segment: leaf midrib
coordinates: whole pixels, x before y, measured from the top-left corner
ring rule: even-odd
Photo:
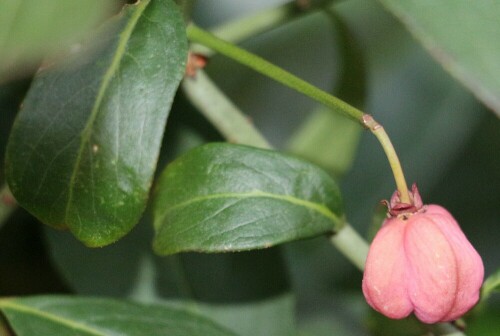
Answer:
[[[335,224],[335,229],[339,229],[344,222],[325,205],[312,202],[289,195],[277,194],[270,193],[259,190],[253,190],[253,191],[241,193],[223,193],[213,194],[195,197],[165,209],[160,218],[159,223],[163,223],[166,216],[171,212],[179,208],[185,207],[194,203],[200,202],[213,199],[230,198],[238,198],[242,199],[247,198],[269,198],[276,199],[287,202],[310,209],[326,217]]]
[[[70,180],[69,186],[68,197],[65,210],[65,224],[68,225],[69,211],[73,196],[73,191],[77,174],[79,169],[85,145],[88,143],[92,132],[92,127],[99,112],[100,107],[105,94],[108,88],[112,78],[118,69],[122,58],[125,53],[126,47],[133,30],[142,14],[149,3],[149,0],[143,0],[132,6],[137,7],[126,27],[120,34],[119,42],[110,66],[106,72],[101,83],[95,102],[88,120],[81,134],[82,138],[75,163]]]
[[[36,309],[29,306],[20,304],[12,301],[2,300],[0,303],[0,309],[9,309],[14,310],[18,312],[29,314],[66,326],[70,328],[80,330],[89,334],[89,335],[102,336],[106,336],[106,333],[100,331],[69,319],[62,317],[61,316]]]

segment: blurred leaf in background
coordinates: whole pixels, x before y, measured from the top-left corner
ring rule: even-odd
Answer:
[[[87,249],[67,233],[45,228],[48,248],[53,262],[69,288],[80,295],[126,297],[143,302],[155,302],[176,299],[179,306],[202,314],[233,330],[237,330],[239,335],[251,335],[256,326],[268,331],[269,335],[290,336],[295,325],[294,307],[296,302],[291,292],[284,261],[278,248],[240,253],[208,254],[187,253],[164,257],[159,257],[152,252],[153,226],[147,214],[131,233],[113,245],[98,249]],[[180,100],[174,107],[174,112],[168,125],[160,159],[160,167],[187,150],[210,139],[215,140],[219,139],[208,124]]]
[[[167,257],[159,257],[153,254],[150,243],[153,236],[152,225],[146,218],[126,237],[113,245],[99,249],[87,249],[68,234],[46,228],[53,261],[71,290],[81,295],[126,297],[142,302],[163,302],[174,299],[178,300],[177,305],[195,312],[201,313],[243,336],[250,336],[256,330],[267,330],[266,335],[288,336],[295,327],[295,298],[291,293],[283,258],[279,249],[275,248],[259,251],[218,254],[198,254],[192,253],[175,255]]]
[[[104,1],[98,0],[73,1],[61,0],[9,0],[0,2],[0,83],[10,78],[25,75],[34,69],[42,58],[56,56],[67,49],[70,45],[87,36],[92,30],[99,23],[114,10],[118,8],[119,0]]]
[[[27,293],[69,290],[58,282],[63,278],[73,293],[129,297],[143,302],[177,298],[183,308],[203,313],[242,335],[252,335],[252,327],[270,328],[270,335],[290,336],[294,327],[294,308],[297,300],[296,316],[302,335],[386,335],[402,332],[416,336],[423,335],[422,330],[410,320],[391,321],[370,310],[360,292],[361,274],[322,237],[262,251],[216,255],[184,254],[160,258],[152,254],[150,243],[153,234],[150,221],[147,217],[124,239],[111,246],[96,250],[86,249],[69,235],[48,229],[47,247],[61,276],[56,279],[46,258],[33,258],[43,254],[37,223],[21,211],[13,217],[0,233],[2,251],[0,274],[13,274],[0,284],[2,293]],[[426,202],[443,204],[452,212],[484,259],[487,275],[498,269],[500,232],[496,230],[500,216],[500,149],[500,121],[448,74],[407,31],[405,27],[382,6],[374,2],[353,0],[337,3],[334,7],[359,45],[366,63],[366,104],[364,110],[375,115],[387,130],[399,153],[409,182],[418,182]],[[331,20],[323,13],[308,15],[244,42],[243,46],[330,92],[336,92],[344,69],[338,37],[332,33]],[[206,70],[241,109],[246,111],[259,128],[277,146],[283,148],[293,134],[318,106],[313,102],[223,57],[214,56]],[[381,148],[372,135],[364,132],[358,148],[351,149],[352,170],[342,164],[345,174],[341,185],[349,221],[361,232],[366,232],[372,221],[373,210],[381,199],[390,197],[395,187],[388,165]],[[453,2],[384,0],[409,17],[413,16],[428,38],[448,49],[447,43],[467,41],[462,47],[475,49],[474,34],[466,32],[470,25],[457,23],[459,16],[436,22],[437,14],[452,15],[458,12],[444,10]],[[219,140],[213,128],[184,104],[175,104],[171,116],[178,116],[183,123],[168,125],[162,149],[164,154],[183,146],[191,147],[207,140]],[[283,2],[279,0],[240,2],[229,0],[203,1],[195,5],[195,21],[206,26],[215,26],[217,18],[225,20]],[[467,334],[473,336],[498,336],[499,296],[493,293],[486,309],[466,316]],[[2,105],[0,129],[6,133],[25,89],[21,86],[5,92],[6,110]],[[438,41],[430,29],[449,24],[457,29],[452,38]],[[486,36],[478,36],[478,50],[491,42],[490,51],[499,45]],[[439,11],[407,11],[408,6],[438,6]],[[167,158],[160,158],[160,167],[184,151],[180,150]],[[489,2],[482,0],[470,4],[474,10]],[[497,22],[485,22],[485,30]],[[464,1],[454,1],[457,10]],[[0,137],[0,144],[3,148],[6,140]]]
[[[498,131],[500,126],[497,118],[487,111],[461,84],[456,82],[410,35],[403,26],[380,5],[374,2],[351,1],[339,3],[333,6],[357,39],[366,61],[367,81],[367,99],[364,111],[371,113],[382,123],[391,137],[399,154],[409,182],[418,182],[426,202],[443,204],[450,209],[484,258],[488,273],[498,267],[497,233],[492,234],[491,226],[498,222],[499,212],[498,172],[500,168],[496,154],[500,149]],[[273,144],[282,147],[315,106],[313,102],[254,73],[223,57],[215,56],[206,71],[240,108],[248,113],[257,126]],[[325,15],[317,13],[301,18],[244,42],[243,46],[331,93],[341,70],[338,46],[332,38],[330,23]],[[312,240],[292,243],[285,246],[287,260],[298,299],[299,315],[332,313],[331,308],[318,303],[329,299],[337,307],[336,299],[347,287],[358,291],[362,277],[325,239],[317,238]],[[346,196],[347,218],[360,232],[366,232],[372,220],[373,211],[380,200],[390,197],[395,188],[388,164],[381,148],[372,135],[364,132],[352,168],[344,177],[340,188]],[[215,0],[197,4],[198,21],[208,26],[216,25],[213,18],[202,14],[212,11],[211,7]],[[358,323],[341,315],[348,326]],[[216,13],[225,16],[230,8]],[[243,14],[233,8],[235,16]],[[485,195],[478,191],[489,190]],[[361,306],[367,304],[359,300]]]
[[[199,308],[203,314],[210,317],[222,325],[235,332],[240,336],[253,336],[257,335],[276,336],[286,336],[295,335],[296,331],[295,314],[295,296],[290,293],[268,298],[264,300],[245,302],[247,303],[219,305],[200,305]]]
[[[495,293],[500,293],[500,269],[498,269],[498,270],[485,279],[482,289],[481,294],[481,300],[483,301],[488,299],[490,295],[494,294]]]
[[[486,309],[476,314],[473,314],[465,319],[467,326],[466,333],[470,336],[497,336],[500,329],[500,319],[498,318],[500,315],[500,305],[497,304]]]
[[[500,2],[493,0],[443,0],[439,1],[427,0],[379,0],[383,5],[396,16],[423,45],[438,62],[455,77],[459,80],[500,117],[500,46],[498,42],[500,31]]]
[[[149,335],[198,336],[235,336],[235,334],[207,319],[195,313],[180,309],[157,305],[138,304],[120,300],[64,296],[34,296],[36,297],[9,299],[0,299],[0,309],[17,335],[22,336],[39,335],[37,336],[71,335],[87,336],[104,335],[136,336]]]

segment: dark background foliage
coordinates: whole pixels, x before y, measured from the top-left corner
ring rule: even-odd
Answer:
[[[151,252],[152,227],[148,212],[128,236],[113,245],[98,249],[85,248],[67,233],[46,228],[20,208],[3,226],[0,232],[0,296],[46,293],[71,293],[125,297],[145,301],[172,298],[202,301],[201,310],[230,326],[246,328],[246,335],[256,330],[245,318],[260,318],[263,330],[273,330],[275,335],[286,335],[293,327],[292,311],[296,305],[296,315],[304,335],[366,335],[370,329],[377,335],[401,334],[404,329],[411,335],[420,332],[414,321],[391,322],[371,312],[363,300],[360,289],[361,274],[322,237],[288,244],[263,251],[215,255],[189,253],[165,257],[157,257]],[[499,268],[500,167],[500,123],[497,116],[480,102],[437,63],[396,19],[375,2],[351,1],[338,3],[333,9],[346,23],[360,47],[367,72],[354,80],[365,83],[364,111],[373,114],[385,127],[396,147],[409,181],[418,183],[424,202],[444,205],[455,217],[484,260],[487,276]],[[338,30],[325,12],[308,15],[244,42],[244,47],[331,93],[337,90],[343,65],[340,55]],[[253,121],[274,146],[287,151],[287,142],[304,120],[317,108],[316,103],[221,56],[214,56],[206,70],[221,88]],[[381,199],[389,198],[395,187],[387,162],[379,145],[371,134],[363,132],[351,168],[339,178],[349,221],[363,235],[368,236],[377,204]],[[222,139],[179,92],[170,115],[157,171],[185,150],[202,143]],[[7,138],[16,113],[30,84],[30,76],[0,84],[0,160],[4,158]],[[233,3],[229,1],[199,1],[194,8],[193,18],[201,26],[210,27],[260,8],[259,2]],[[494,327],[486,328],[500,309],[498,297],[493,297],[488,312],[478,313],[470,319],[471,335],[490,335]],[[0,182],[4,182],[3,170],[0,170]]]

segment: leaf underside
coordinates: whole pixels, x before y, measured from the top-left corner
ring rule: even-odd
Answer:
[[[28,74],[32,71],[36,70],[35,66],[44,57],[53,57],[76,41],[88,35],[101,19],[111,12],[115,4],[111,1],[92,0],[80,1],[54,0],[12,0],[0,2],[0,82]]]

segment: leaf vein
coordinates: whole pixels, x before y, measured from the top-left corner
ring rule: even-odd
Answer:
[[[141,15],[150,1],[144,1],[137,4],[136,8],[137,8],[124,30],[120,35],[120,39],[116,51],[109,68],[106,72],[101,83],[95,102],[86,125],[82,132],[82,139],[70,180],[68,198],[66,206],[65,215],[67,221],[69,217],[68,214],[71,207],[73,196],[73,192],[82,158],[82,153],[86,143],[89,141],[91,134],[91,129],[97,116],[106,92],[114,76],[119,69],[121,61],[126,51],[128,41]]]
[[[165,209],[159,222],[162,223],[169,213],[175,210],[197,203],[213,199],[236,198],[240,199],[251,198],[270,198],[283,201],[307,208],[321,214],[329,219],[337,225],[342,225],[342,220],[323,204],[316,203],[295,197],[291,195],[274,194],[258,190],[241,193],[224,193],[200,196],[188,200]]]
[[[44,311],[39,310],[22,304],[10,301],[4,300],[0,302],[0,307],[1,307],[32,315],[49,320],[55,323],[58,323],[73,329],[80,330],[89,334],[89,335],[102,336],[106,336],[105,333],[81,323],[76,322],[55,314]]]

